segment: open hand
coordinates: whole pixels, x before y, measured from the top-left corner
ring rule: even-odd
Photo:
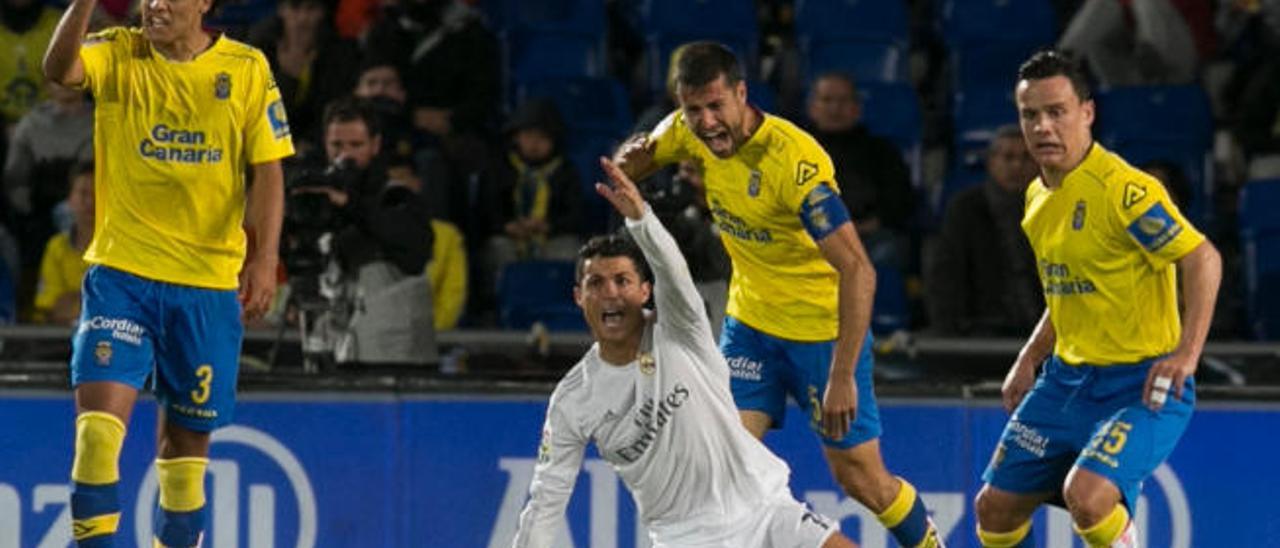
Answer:
[[[598,181],[595,186],[598,193],[613,205],[622,216],[633,220],[638,220],[643,216],[645,208],[645,202],[636,185],[614,162],[601,156],[600,161],[605,173],[612,183],[610,186]]]

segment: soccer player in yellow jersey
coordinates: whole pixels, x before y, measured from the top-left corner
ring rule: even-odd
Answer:
[[[1089,547],[1136,547],[1138,537],[1131,520],[1143,481],[1169,455],[1185,429],[1194,405],[1194,375],[1208,329],[1221,276],[1221,260],[1215,248],[1184,218],[1159,182],[1093,141],[1094,104],[1078,64],[1057,51],[1035,53],[1019,70],[1016,95],[1023,136],[1042,173],[1028,188],[1022,225],[1035,252],[1047,309],[1004,380],[1004,407],[1013,412],[983,477],[985,483],[976,500],[979,538],[985,547],[1032,547],[1031,515],[1042,502],[1066,504],[1079,535]],[[1184,308],[1180,321],[1177,287],[1180,279]]]
[[[211,431],[232,419],[243,319],[261,314],[273,299],[283,202],[281,159],[294,151],[281,100],[261,51],[203,30],[201,21],[212,0],[143,0],[141,28],[114,28],[83,38],[96,0],[73,0],[60,22],[44,59],[48,79],[90,91],[95,98],[96,228],[84,259],[92,264],[82,284],[83,306],[73,345],[71,372],[77,411],[71,499],[74,538],[81,547],[113,546],[120,517],[118,459],[133,405],[146,378],[151,375],[159,407],[156,470],[159,498],[153,529],[157,546],[198,546],[203,535],[205,516],[204,480]]]
[[[688,160],[700,163],[705,171],[706,198],[733,264],[729,300],[720,346],[731,368],[731,388],[744,425],[758,438],[784,420],[786,399],[789,393],[811,418],[811,427],[819,434],[836,479],[848,494],[876,513],[903,547],[941,547],[941,541],[914,486],[886,471],[879,449],[880,422],[872,382],[872,359],[869,327],[875,273],[841,200],[832,162],[813,137],[789,122],[749,106],[741,69],[732,51],[716,42],[698,42],[685,45],[675,61],[675,89],[680,106],[648,135],[637,135],[624,144],[614,156],[633,181],[650,175],[662,165]]]

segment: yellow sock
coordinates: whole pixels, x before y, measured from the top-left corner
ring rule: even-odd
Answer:
[[[201,457],[181,457],[170,459],[157,459],[155,462],[160,493],[159,504],[162,509],[177,512],[189,512],[203,507],[205,503],[204,476],[209,459]]]
[[[1028,535],[1030,531],[1032,522],[1029,520],[1012,531],[999,533],[984,530],[979,526],[977,532],[981,545],[985,548],[1013,548],[1021,546]]]
[[[73,481],[91,485],[104,485],[118,482],[118,461],[126,430],[125,426],[120,419],[109,413],[97,411],[80,413],[76,420],[75,452],[71,475]]]
[[[1123,533],[1129,521],[1129,514],[1124,504],[1117,504],[1110,514],[1095,524],[1083,530],[1078,524],[1073,524],[1075,531],[1090,548],[1107,548]]]
[[[899,478],[901,486],[893,502],[882,512],[877,515],[877,519],[887,528],[891,528],[901,523],[909,514],[912,508],[917,495],[916,490],[913,485],[906,481]]]

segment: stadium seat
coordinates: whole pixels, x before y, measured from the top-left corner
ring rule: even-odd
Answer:
[[[777,94],[767,83],[759,80],[748,79],[746,83],[749,102],[765,112],[770,113],[778,113]]]
[[[604,3],[598,0],[483,0],[482,5],[492,28],[499,31],[515,28],[523,28],[535,31],[587,35],[603,37],[606,31],[606,20]]]
[[[601,37],[592,35],[543,31],[516,28],[503,31],[500,35],[507,78],[513,85],[534,80],[560,77],[567,78],[596,76],[604,73],[604,66]]]
[[[1051,46],[1056,42],[1057,20],[1053,5],[1049,0],[947,0],[942,4],[940,17],[941,33],[950,51],[950,59],[954,85],[961,88],[977,85],[1013,85],[1018,67],[1034,50]]]
[[[800,50],[805,62],[807,80],[826,72],[839,71],[850,74],[859,82],[904,82],[907,77],[907,51],[909,44],[907,8],[901,0],[799,0],[796,4],[796,34]]]
[[[711,40],[723,43],[737,53],[748,78],[755,76],[754,61],[756,57],[758,32],[754,3],[737,0],[645,0],[640,12],[641,26],[645,33],[649,88],[653,94],[665,94],[665,81],[671,54],[678,46],[692,41]]]
[[[518,83],[515,92],[515,105],[536,98],[548,98],[552,100],[561,114],[571,134],[581,131],[613,134],[626,132],[632,125],[633,121],[626,89],[614,79],[581,77],[577,78],[550,78]]]
[[[1096,94],[1097,111],[1093,134],[1103,145],[1119,153],[1135,166],[1154,160],[1165,160],[1180,166],[1191,185],[1191,202],[1187,212],[1197,223],[1206,221],[1211,209],[1207,206],[1213,191],[1213,164],[1212,160],[1213,118],[1207,93],[1198,85],[1180,86],[1135,86],[1099,90]]]
[[[601,156],[611,156],[612,152],[621,141],[624,134],[612,132],[590,132],[582,131],[569,136],[566,153],[568,159],[573,163],[579,175],[583,197],[583,229],[586,234],[602,233],[607,230],[609,216],[612,208],[596,191],[594,187],[596,182],[604,181],[604,175],[598,161]]]
[[[856,40],[846,40],[814,41],[805,46],[801,50],[805,60],[807,78],[812,79],[828,72],[842,72],[851,76],[859,83],[886,83],[907,81],[907,70],[908,56],[904,47],[898,44],[885,42]]]
[[[955,167],[970,171],[984,171],[985,152],[998,129],[1004,125],[1018,123],[1017,109],[1013,96],[1013,86],[974,86],[960,89],[953,97],[953,140]]]
[[[550,331],[582,331],[587,329],[581,312],[573,301],[572,292],[574,284],[574,263],[570,261],[522,261],[507,265],[501,272],[498,291],[499,320],[504,328],[526,329],[536,322],[542,322]]]
[[[876,265],[876,288],[874,299],[871,327],[873,333],[878,336],[887,335],[899,330],[909,329],[910,323],[910,308],[904,276],[898,269],[888,266]]]
[[[863,84],[859,83],[857,87],[862,100],[863,122],[871,133],[888,139],[898,146],[912,174],[913,184],[919,185],[920,177],[923,131],[919,99],[913,87],[904,83],[873,83]]]
[[[1239,227],[1244,259],[1244,283],[1246,295],[1248,328],[1251,336],[1259,340],[1280,340],[1280,216],[1275,213],[1280,210],[1280,179],[1251,181],[1242,188],[1239,205]]]

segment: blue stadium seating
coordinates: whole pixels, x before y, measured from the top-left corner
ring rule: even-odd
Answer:
[[[1213,165],[1212,160],[1213,120],[1209,99],[1203,89],[1197,85],[1180,86],[1135,86],[1099,90],[1096,96],[1097,113],[1094,128],[1095,137],[1105,146],[1121,154],[1134,166],[1155,160],[1170,161],[1180,166],[1190,183],[1192,192],[1188,213],[1194,221],[1206,221],[1210,210],[1208,203],[1213,191]]]
[[[1275,212],[1280,211],[1280,178],[1248,182],[1241,191],[1239,207],[1239,227],[1244,256],[1244,272],[1249,334],[1259,340],[1280,340],[1280,216]]]
[[[671,54],[675,48],[685,43],[701,40],[713,40],[723,43],[737,53],[749,77],[754,76],[751,69],[756,56],[758,33],[754,3],[737,0],[645,0],[640,13],[647,49],[648,77],[650,90],[656,94],[665,94],[665,81]]]
[[[517,84],[514,103],[518,104],[534,98],[549,98],[554,102],[571,134],[581,131],[620,134],[626,132],[633,124],[627,93],[622,84],[612,79],[580,77],[576,78],[553,78],[532,80]]]
[[[813,41],[802,48],[808,78],[814,78],[828,72],[842,72],[852,76],[857,83],[878,83],[905,82],[908,78],[908,57],[905,47],[894,43],[857,40]]]
[[[913,183],[918,185],[920,178],[923,130],[919,99],[912,85],[902,83],[869,83],[857,85],[862,101],[863,122],[871,133],[887,138],[899,147],[912,174]]]
[[[770,113],[778,113],[777,93],[766,83],[760,80],[748,79],[746,83],[747,85],[748,101],[763,111]]]
[[[608,221],[612,208],[596,191],[594,184],[605,180],[603,172],[599,165],[599,158],[603,156],[608,157],[621,141],[623,134],[612,132],[593,132],[581,131],[569,136],[567,147],[567,157],[574,165],[578,172],[583,194],[583,229],[586,234],[602,233],[607,230]]]
[[[604,3],[598,0],[483,0],[482,6],[488,17],[491,27],[499,31],[514,28],[524,28],[542,32],[546,32],[589,35],[603,37],[606,31],[606,21]]]
[[[1018,66],[1035,50],[1054,45],[1057,32],[1057,18],[1050,0],[948,0],[941,7],[940,21],[942,34],[949,49],[954,84],[959,88],[975,85],[1004,85],[1013,86]]]
[[[501,273],[498,291],[499,315],[502,326],[506,328],[523,329],[530,327],[535,322],[542,322],[550,331],[582,331],[587,329],[580,310],[573,301],[572,292],[574,284],[574,263],[570,261],[522,261],[509,264]]]
[[[909,44],[907,7],[901,0],[799,0],[796,4],[796,33],[801,52],[806,61],[806,73],[810,79],[827,71],[841,71],[851,75],[859,82],[901,82],[907,79],[907,51]]]
[[[16,303],[15,280],[10,268],[3,259],[0,259],[0,325],[7,325],[16,322]]]
[[[533,80],[561,77],[567,78],[596,76],[604,73],[602,38],[598,36],[568,33],[551,32],[517,28],[504,31],[500,34],[506,76],[509,82],[516,84]]]
[[[899,330],[908,329],[910,325],[910,308],[904,276],[896,268],[882,265],[876,265],[876,288],[873,307],[871,326],[872,332],[876,335],[887,335]]]

